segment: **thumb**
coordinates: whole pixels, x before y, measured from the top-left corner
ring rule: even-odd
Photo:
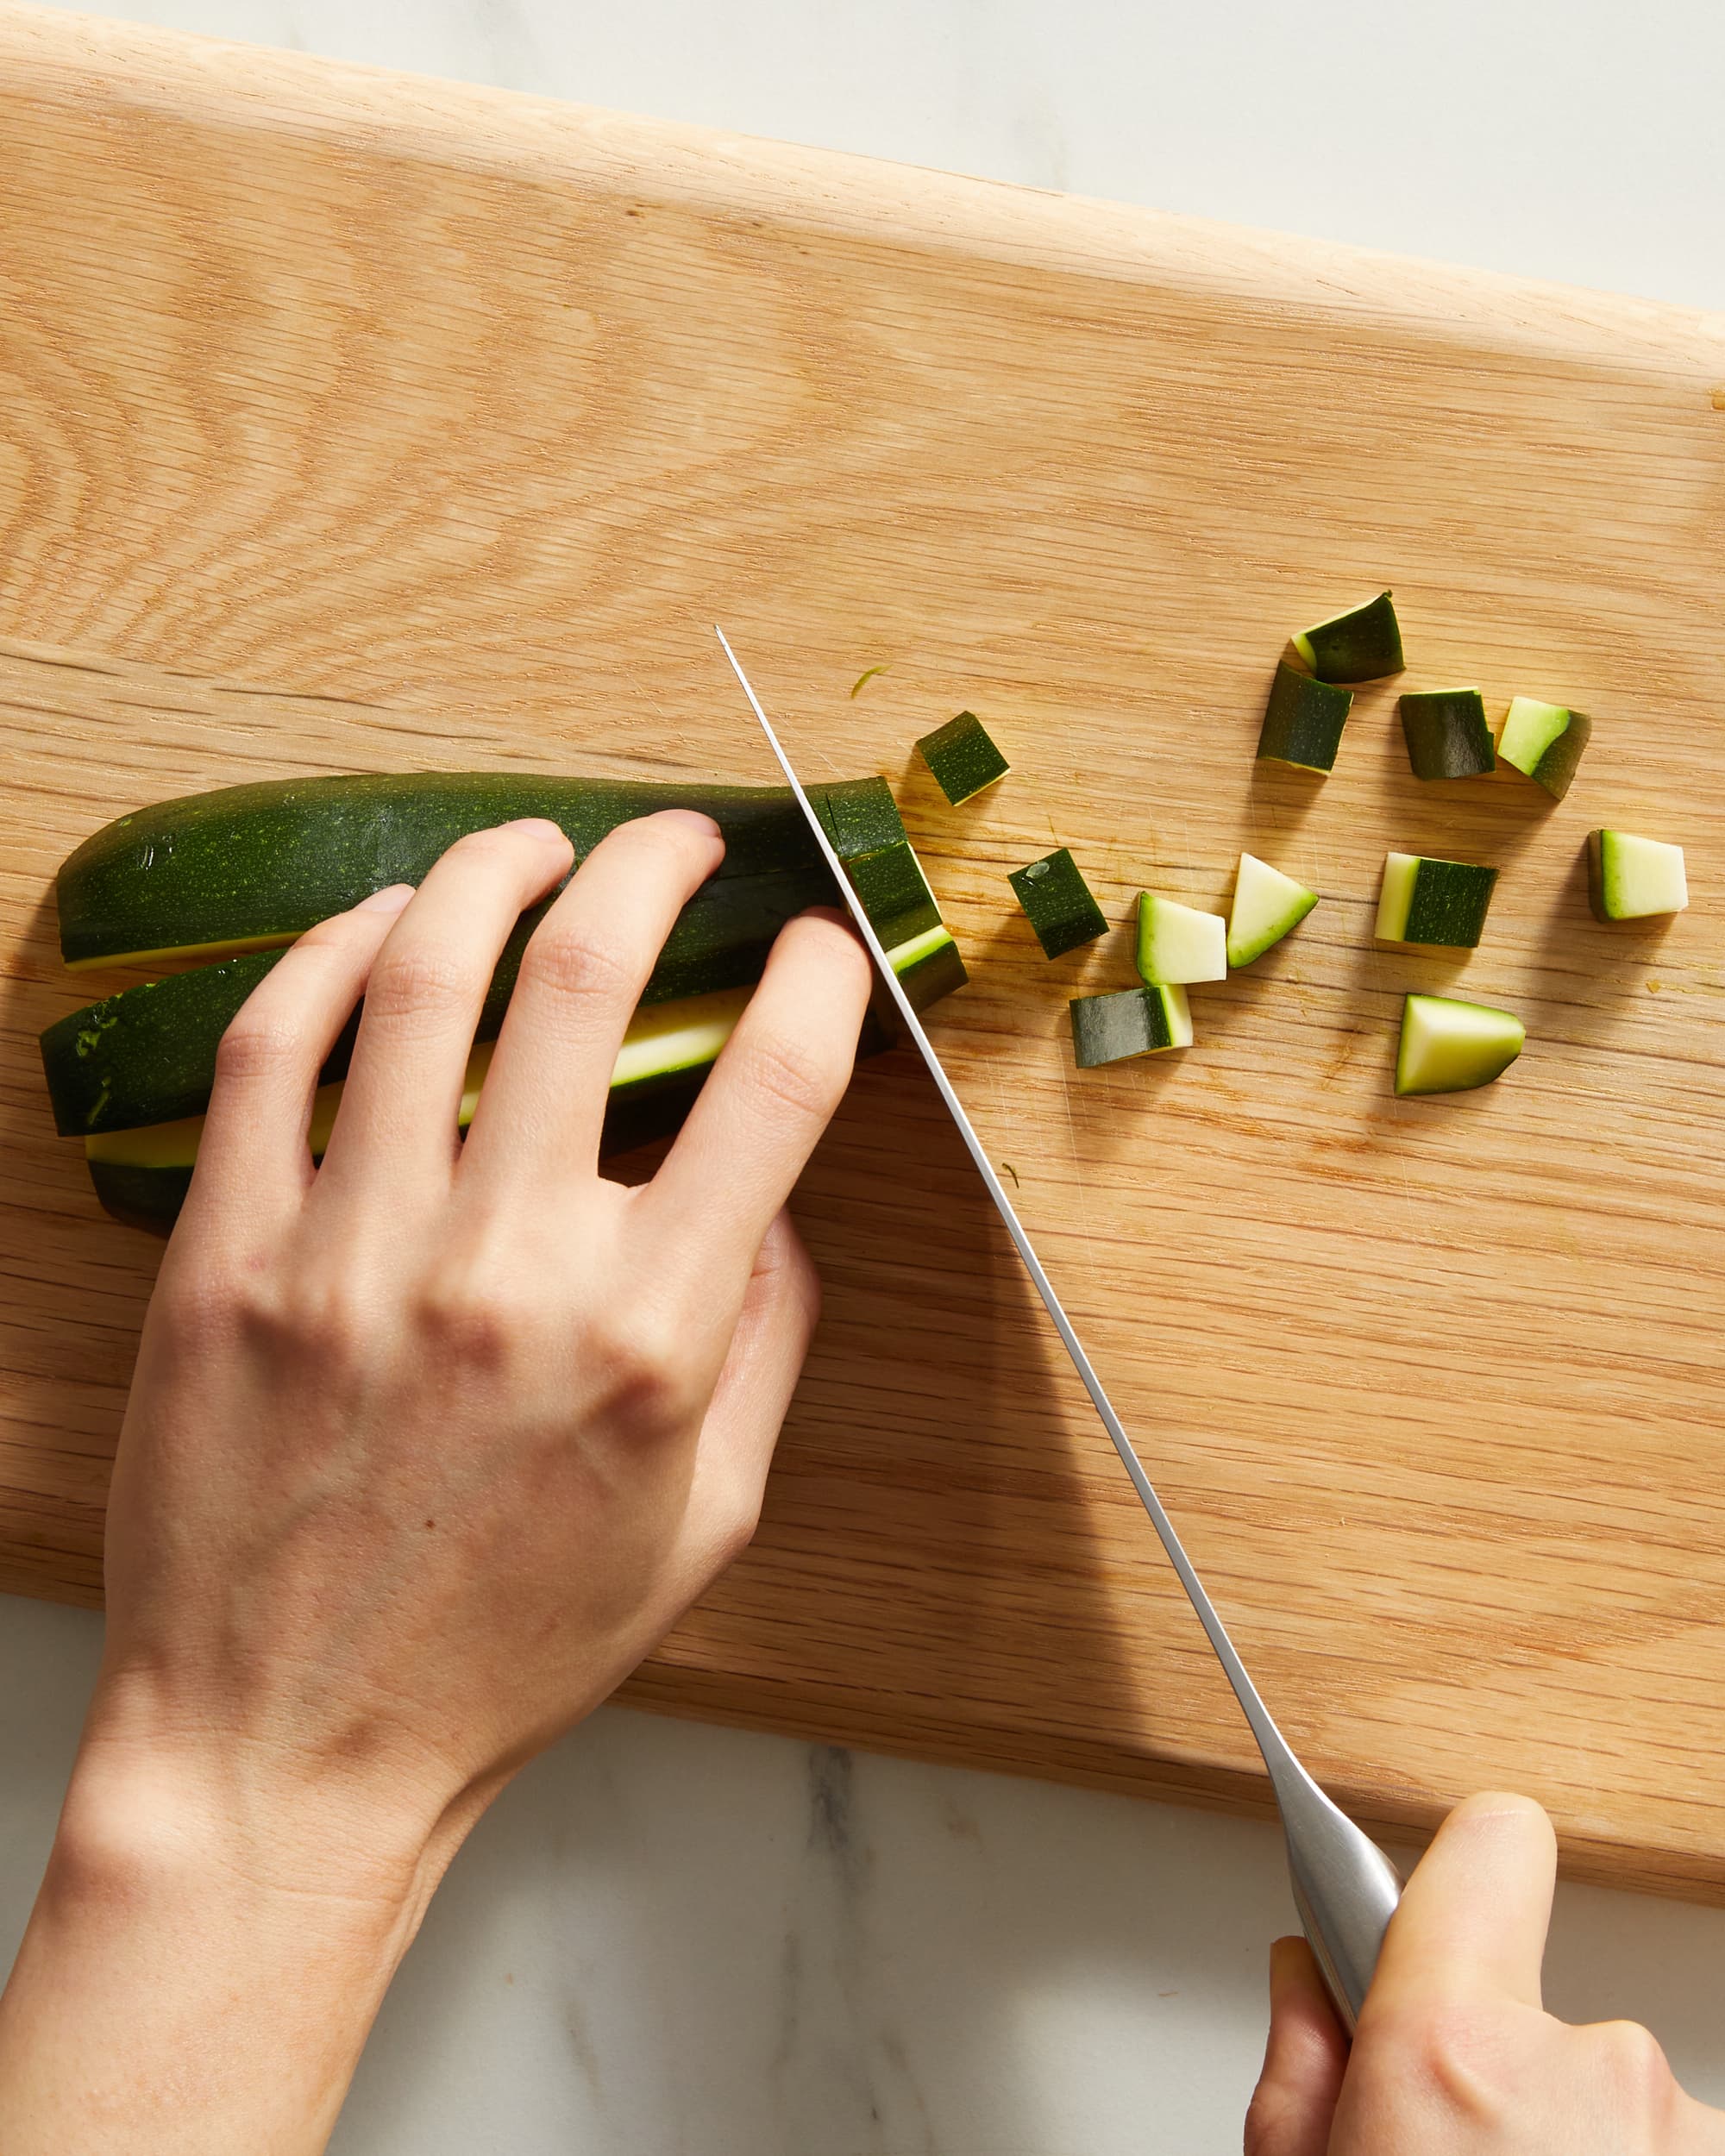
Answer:
[[[1264,2065],[1245,2121],[1245,2156],[1325,2156],[1348,2054],[1347,2040],[1332,2009],[1309,1946],[1303,1939],[1289,1937],[1275,1941],[1270,1956],[1270,2024]]]

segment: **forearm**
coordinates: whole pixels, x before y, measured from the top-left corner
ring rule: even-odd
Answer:
[[[168,1778],[81,1763],[31,1922],[0,2008],[0,2105],[7,2156],[206,2156],[243,2149],[260,2156],[307,2156],[323,2148],[383,1993],[418,1923],[435,1873],[409,1855],[332,1864],[333,1884],[298,1884],[298,1826],[284,1814],[278,1837],[260,1805],[237,1827]]]

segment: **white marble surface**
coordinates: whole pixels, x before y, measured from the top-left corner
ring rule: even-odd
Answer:
[[[1234,2148],[1260,2042],[1264,1948],[1292,1919],[1272,1832],[1195,1814],[609,1712],[528,1772],[485,1821],[455,1869],[386,2009],[336,2142],[349,2156],[1189,2156]],[[1648,0],[1630,16],[1595,0],[1422,0],[1387,10],[1364,0],[1188,6],[1129,0],[116,0],[97,11],[1482,264],[1725,307],[1716,91],[1725,75],[1725,15],[1713,0]],[[1725,2046],[1718,2024],[1725,1914],[1571,1888],[1561,1892],[1549,1969],[1552,2003],[1578,2018],[1631,2012],[1652,2023],[1695,2093],[1725,2103]],[[97,1620],[76,1613],[0,1600],[0,1955],[9,1954],[34,1891],[97,1656]]]

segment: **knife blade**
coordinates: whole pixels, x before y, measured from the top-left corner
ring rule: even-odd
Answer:
[[[897,977],[814,808],[722,628],[714,631],[902,1022],[919,1050],[1036,1290],[1132,1482],[1235,1695],[1265,1764],[1282,1819],[1295,1903],[1338,2015],[1351,2034],[1357,2022],[1388,1926],[1401,1896],[1400,1877],[1387,1856],[1322,1791],[1283,1737],[1246,1670],[1017,1213],[913,1006]]]

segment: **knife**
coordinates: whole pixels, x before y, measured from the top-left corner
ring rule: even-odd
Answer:
[[[1352,2034],[1402,1888],[1398,1874],[1384,1852],[1322,1792],[1282,1734],[1244,1666],[901,984],[897,978],[814,809],[722,629],[714,630],[907,1032],[915,1043],[1023,1263],[1132,1482],[1243,1711],[1267,1769],[1283,1827],[1293,1898],[1336,2012]]]

